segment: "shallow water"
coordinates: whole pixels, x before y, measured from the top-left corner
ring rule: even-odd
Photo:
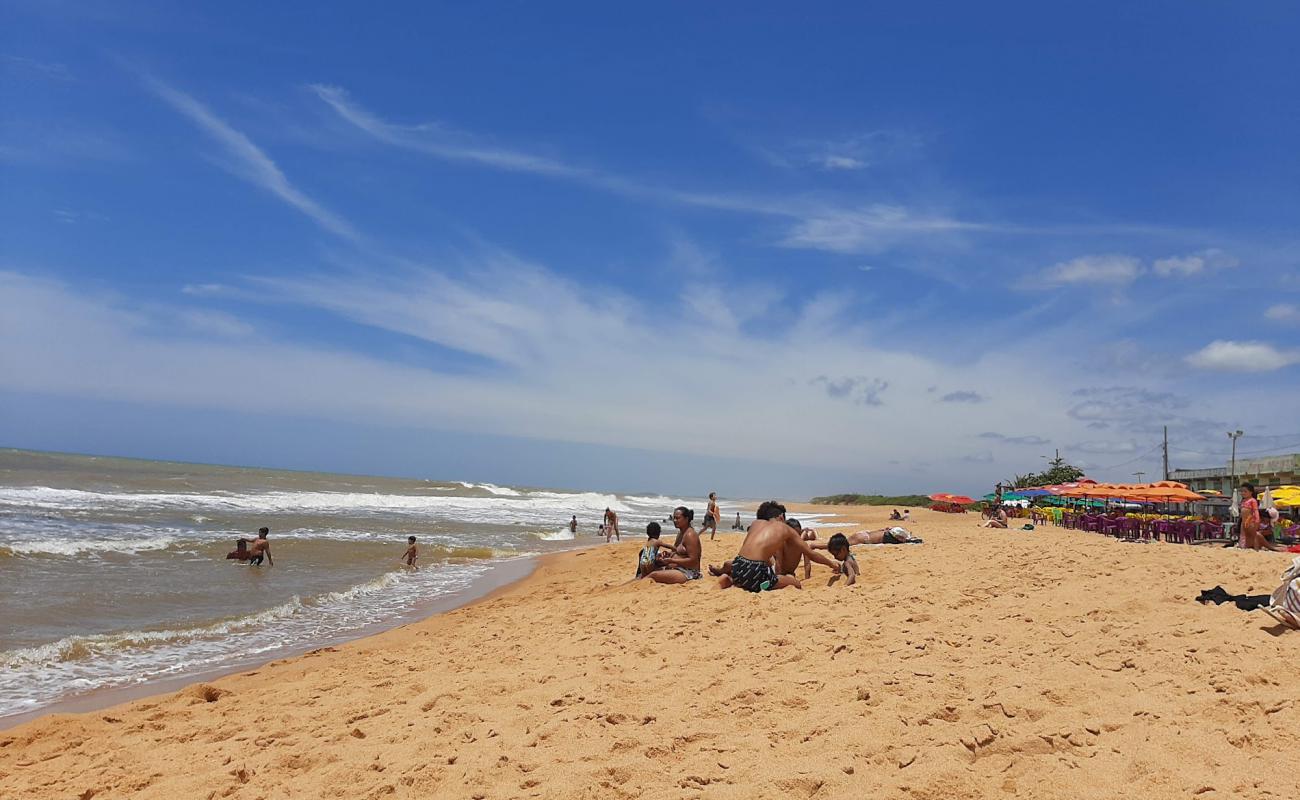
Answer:
[[[248,469],[3,450],[0,459],[0,716],[30,711],[71,696],[288,653],[401,619],[434,599],[463,591],[504,561],[604,541],[595,535],[605,507],[617,510],[625,534],[643,530],[647,521],[664,519],[681,498],[557,491],[493,485]],[[270,527],[274,566],[252,567],[223,558],[238,537],[252,538],[258,526]],[[416,535],[421,554],[418,570],[399,563],[408,535]],[[575,539],[564,526],[573,513],[581,526]],[[703,500],[686,501],[703,513]]]

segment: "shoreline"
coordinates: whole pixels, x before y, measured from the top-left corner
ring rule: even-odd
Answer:
[[[762,787],[799,797],[879,796],[1002,798],[1273,798],[1300,794],[1300,779],[1288,770],[1290,733],[1300,722],[1300,703],[1290,690],[1297,633],[1282,631],[1261,613],[1195,603],[1197,591],[1217,583],[1241,593],[1270,592],[1289,557],[1170,544],[1134,545],[1093,534],[1050,527],[1031,532],[980,530],[974,518],[923,511],[910,524],[925,544],[857,547],[862,574],[857,586],[827,585],[829,571],[818,565],[804,588],[756,595],[701,580],[673,587],[631,580],[640,541],[571,550],[540,558],[531,575],[477,601],[382,633],[90,714],[51,714],[0,734],[0,795],[30,798],[315,797],[749,797]],[[705,563],[733,555],[743,535],[725,532],[704,544]],[[881,528],[889,511],[816,507],[867,527]]]
[[[296,645],[276,654],[235,660],[221,666],[118,686],[98,688],[82,694],[69,696],[32,710],[0,716],[0,733],[53,714],[83,714],[103,710],[134,701],[171,693],[196,684],[215,680],[282,661],[294,659],[324,648],[341,646],[378,636],[453,610],[490,599],[531,576],[544,560],[571,552],[565,551],[503,560],[464,590],[430,598],[417,604],[395,618],[369,624],[346,634],[307,644]]]

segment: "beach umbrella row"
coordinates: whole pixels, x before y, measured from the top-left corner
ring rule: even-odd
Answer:
[[[970,505],[975,503],[976,501],[968,496],[956,495],[945,493],[937,493],[929,496],[929,499],[939,503],[944,503],[956,505]]]

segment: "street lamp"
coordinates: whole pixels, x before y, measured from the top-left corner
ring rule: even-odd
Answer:
[[[1243,431],[1239,429],[1234,432],[1228,432],[1227,436],[1232,440],[1231,470],[1230,469],[1232,488],[1235,488],[1235,452],[1237,440],[1243,435]]]

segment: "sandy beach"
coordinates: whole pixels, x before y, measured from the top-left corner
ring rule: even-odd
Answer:
[[[978,516],[917,511],[912,528],[925,544],[854,548],[864,573],[857,587],[826,586],[829,570],[817,566],[805,590],[754,595],[703,580],[679,587],[629,581],[641,539],[548,557],[532,576],[472,605],[379,635],[101,711],[46,717],[0,733],[0,798],[713,797],[854,797],[1286,798],[1300,796],[1295,733],[1300,727],[1300,681],[1295,668],[1300,633],[1284,633],[1265,615],[1193,602],[1199,591],[1220,584],[1233,593],[1268,593],[1292,556],[1207,547],[1122,543],[1094,534],[1047,527],[1034,532],[978,530]],[[739,533],[704,542],[704,561],[716,563],[736,552]],[[834,508],[854,521],[881,527],[889,509]]]

